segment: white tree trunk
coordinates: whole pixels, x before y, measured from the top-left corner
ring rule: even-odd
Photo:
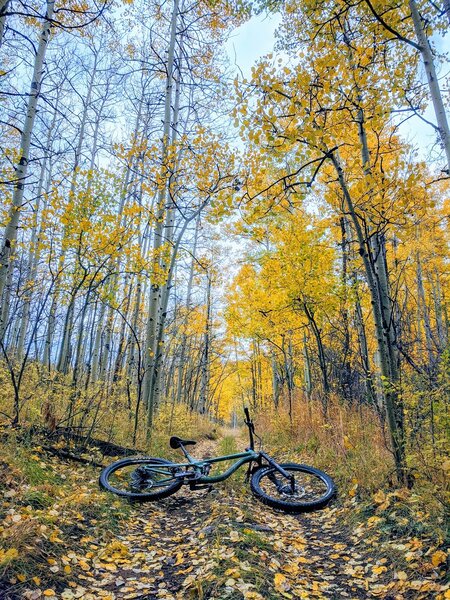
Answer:
[[[41,165],[41,169],[37,191],[36,204],[33,219],[32,233],[29,248],[27,269],[29,274],[26,278],[28,281],[25,296],[17,349],[17,356],[19,361],[21,360],[24,352],[26,334],[27,332],[32,301],[38,268],[40,254],[39,241],[41,237],[42,223],[38,225],[41,209],[42,196],[44,191],[44,203],[43,210],[45,211],[47,204],[47,200],[51,185],[52,171],[52,161],[45,155]],[[52,136],[55,125],[58,112],[58,101],[57,101],[53,117],[48,132],[46,144],[46,152],[50,153],[52,144]],[[45,186],[44,179],[47,171]]]
[[[211,275],[207,273],[206,306],[206,314],[205,329],[203,335],[203,347],[201,363],[201,376],[199,402],[198,404],[200,413],[204,414],[208,411],[210,403],[209,394],[209,373],[210,351],[210,339],[211,317]]]
[[[149,313],[146,331],[146,338],[144,350],[144,363],[143,396],[147,409],[147,432],[148,436],[152,425],[154,406],[151,398],[154,378],[153,374],[156,351],[156,340],[158,336],[158,331],[157,327],[161,308],[161,286],[157,279],[160,269],[160,251],[163,245],[163,233],[165,217],[165,205],[167,197],[167,191],[168,180],[161,187],[158,195],[157,206],[157,216],[154,231],[152,281],[149,305]],[[162,178],[167,178],[166,172],[169,154],[172,119],[172,95],[174,79],[174,63],[178,16],[179,12],[178,8],[179,0],[174,0],[170,28],[170,38],[168,51],[167,74],[165,93],[164,116],[161,161],[161,170]]]
[[[24,192],[28,170],[31,142],[38,100],[40,93],[45,56],[51,29],[51,21],[53,16],[55,0],[47,0],[46,14],[43,28],[40,36],[38,48],[35,59],[31,86],[28,98],[28,103],[25,121],[22,131],[20,153],[20,157],[15,169],[15,184],[11,206],[3,238],[0,255],[0,303],[9,302],[9,298],[4,298],[4,294],[7,275],[11,265],[11,259],[17,237],[17,233],[23,201]],[[3,328],[0,323],[0,330]]]
[[[4,32],[6,21],[6,17],[5,13],[7,12],[9,3],[10,0],[0,0],[0,46],[2,45]]]
[[[187,340],[186,328],[189,320],[189,313],[191,306],[192,292],[194,273],[194,269],[196,257],[198,237],[200,221],[200,213],[197,218],[192,253],[192,258],[190,266],[186,297],[185,308],[185,317],[183,321],[183,330],[180,348],[177,379],[177,385],[176,402],[180,404],[182,395],[186,356]]]
[[[436,72],[433,56],[429,42],[423,27],[422,20],[418,9],[415,0],[409,0],[409,5],[416,35],[423,61],[435,114],[439,133],[443,148],[446,154],[448,174],[450,174],[450,132],[446,113]]]

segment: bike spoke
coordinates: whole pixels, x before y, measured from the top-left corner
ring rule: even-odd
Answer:
[[[294,481],[294,490],[292,490],[292,485],[291,481],[278,474],[275,476],[274,472],[269,472],[266,477],[262,478],[260,484],[262,491],[269,496],[273,497],[277,497],[285,502],[291,503],[306,502],[313,502],[323,497],[327,490],[327,484],[318,478],[307,473],[295,472]]]
[[[113,487],[135,493],[147,493],[163,489],[174,482],[175,478],[171,470],[160,465],[155,465],[152,469],[152,465],[143,465],[139,466],[133,465],[129,465],[118,470],[111,475],[110,479],[110,483]]]

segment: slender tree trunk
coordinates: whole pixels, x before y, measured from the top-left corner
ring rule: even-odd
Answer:
[[[9,304],[9,295],[4,293],[8,272],[11,267],[11,261],[16,241],[21,212],[30,156],[31,141],[36,113],[37,105],[40,93],[45,56],[51,29],[51,22],[53,15],[55,0],[47,0],[46,13],[44,22],[35,59],[31,86],[28,98],[28,103],[25,121],[21,136],[20,157],[15,169],[15,178],[16,182],[14,188],[11,208],[7,220],[0,253],[0,300],[2,310],[5,302]],[[0,323],[0,331],[3,329]],[[1,315],[4,311],[0,310]]]
[[[8,9],[10,0],[0,0],[0,47],[1,47],[3,40],[4,31],[6,22],[6,13]]]
[[[422,19],[415,0],[409,0],[409,5],[416,35],[422,57],[434,110],[438,127],[438,130],[442,145],[445,152],[447,163],[447,170],[450,175],[450,132],[445,107],[443,101],[430,44],[424,29]],[[449,1],[445,0],[445,8],[449,17]]]
[[[185,305],[185,315],[183,321],[183,329],[181,338],[179,359],[177,381],[177,388],[176,399],[177,403],[181,402],[183,387],[183,377],[185,368],[187,341],[188,337],[186,331],[189,319],[189,314],[191,306],[192,291],[196,257],[198,237],[200,221],[200,212],[199,214],[196,223],[192,253],[192,258],[190,266]]]
[[[357,332],[360,351],[361,362],[365,378],[365,384],[367,399],[371,405],[376,406],[376,392],[374,387],[372,369],[371,371],[369,356],[366,332],[361,304],[359,298],[358,294],[356,291],[355,308],[355,323]],[[353,282],[355,290],[357,290],[356,276],[354,273]]]
[[[304,367],[304,371],[305,391],[307,398],[310,399],[312,392],[312,385],[311,370],[309,352],[307,344],[307,338],[305,330],[303,336],[303,345]]]
[[[81,312],[76,344],[75,359],[73,373],[73,386],[76,387],[80,378],[81,366],[83,355],[82,348],[83,350],[83,342],[85,331],[85,326],[86,316],[88,311],[89,303],[91,295],[91,287],[89,287],[86,293]]]
[[[435,278],[433,278],[433,273],[429,276],[432,289],[433,299],[435,310],[435,314],[437,333],[439,341],[439,352],[442,353],[447,344],[447,332],[444,324],[442,302],[442,295],[438,270],[436,268],[434,272]]]
[[[313,313],[305,301],[303,305],[305,313],[316,341],[318,352],[319,364],[322,376],[323,391],[322,402],[322,410],[324,415],[326,415],[328,410],[328,403],[330,392],[330,388],[328,376],[328,372],[324,347],[323,345],[321,332],[318,326]]]
[[[168,181],[167,174],[170,145],[170,138],[172,119],[172,94],[174,78],[174,64],[178,17],[179,11],[178,6],[179,0],[174,0],[170,28],[170,37],[168,51],[166,89],[165,90],[164,119],[162,144],[161,165],[161,172],[163,184],[161,184],[157,202],[157,215],[154,233],[152,280],[144,353],[144,366],[145,370],[143,384],[143,395],[147,410],[147,438],[150,437],[153,419],[154,408],[152,395],[154,394],[154,364],[157,350],[156,341],[158,334],[157,328],[158,324],[161,304],[161,284],[158,280],[160,276],[160,253],[164,242],[163,235],[165,216],[165,207]]]
[[[42,224],[38,225],[41,208],[43,189],[45,197],[43,210],[45,210],[47,203],[47,198],[50,190],[52,171],[52,162],[47,160],[47,154],[42,163],[37,191],[37,195],[28,258],[28,269],[29,275],[26,279],[28,280],[27,287],[25,294],[23,313],[21,321],[20,328],[17,351],[18,360],[22,360],[25,344],[25,339],[28,328],[33,293],[37,275],[40,252],[39,243],[41,236]],[[47,152],[50,152],[53,131],[56,121],[58,104],[57,102],[51,124],[49,128],[46,144]],[[44,181],[47,166],[48,170],[45,186]]]
[[[71,340],[75,307],[75,292],[73,289],[72,291],[65,317],[60,348],[59,357],[57,363],[57,370],[64,374],[68,374],[71,355]]]
[[[12,268],[7,271],[6,280],[4,290],[4,295],[7,300],[4,301],[1,307],[0,320],[0,343],[4,340],[5,333],[9,323],[9,319],[11,304],[11,293],[13,282],[13,270]],[[6,342],[4,346],[7,346]]]
[[[426,303],[425,292],[423,284],[423,277],[421,260],[418,251],[416,257],[417,290],[418,294],[418,308],[420,317],[423,321],[425,335],[426,349],[426,358],[425,362],[428,366],[427,370],[429,371],[431,378],[433,375],[435,364],[435,357],[433,351],[433,338],[429,313],[428,308]]]
[[[381,373],[384,383],[383,392],[397,475],[399,482],[405,482],[405,444],[403,424],[403,407],[400,392],[398,388],[399,380],[398,365],[394,358],[392,323],[390,319],[386,320],[386,313],[390,313],[390,299],[387,287],[380,282],[378,277],[380,270],[376,265],[371,252],[376,252],[375,256],[378,256],[378,261],[385,260],[384,249],[377,243],[368,246],[348,188],[338,154],[334,152],[331,156],[342,192],[357,235],[359,250],[364,264],[367,282],[371,295]]]
[[[96,383],[98,379],[99,375],[100,368],[101,350],[101,344],[104,328],[104,320],[106,312],[106,303],[100,300],[101,304],[97,323],[92,355],[91,364],[91,376],[90,378],[92,383]]]
[[[162,360],[164,354],[165,332],[165,323],[168,309],[168,305],[177,255],[179,247],[189,223],[198,216],[204,206],[203,204],[191,217],[186,219],[177,236],[177,239],[171,251],[170,265],[166,268],[167,272],[165,284],[160,287],[161,303],[159,310],[160,315],[158,320],[157,335],[154,348],[155,348],[153,363],[151,369],[151,375],[152,377],[150,382],[149,397],[150,404],[154,409],[157,404],[161,390]]]
[[[209,387],[209,372],[210,338],[211,316],[211,275],[207,273],[206,304],[206,314],[205,329],[203,335],[203,341],[201,365],[201,378],[199,402],[199,412],[204,415],[207,411],[209,406],[209,399],[208,395]]]
[[[272,387],[273,401],[274,407],[277,411],[279,405],[280,393],[280,379],[278,369],[276,354],[274,351],[271,356],[272,380]]]
[[[113,382],[118,380],[123,367],[124,358],[125,354],[125,333],[126,323],[128,320],[128,315],[130,308],[132,292],[131,286],[126,279],[124,283],[125,303],[125,308],[123,316],[119,337],[118,348],[115,363],[113,375]]]

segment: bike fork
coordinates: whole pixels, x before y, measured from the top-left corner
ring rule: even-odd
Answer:
[[[290,481],[292,493],[293,492],[295,491],[295,480],[294,475],[289,474],[286,470],[283,469],[281,465],[280,465],[264,452],[261,452],[261,456],[265,458],[265,459],[269,464],[272,467],[277,471],[284,477]]]

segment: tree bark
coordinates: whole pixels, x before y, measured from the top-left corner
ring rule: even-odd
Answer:
[[[359,250],[365,269],[366,277],[371,296],[382,379],[386,413],[394,456],[397,476],[399,482],[404,482],[406,477],[405,468],[405,444],[403,422],[403,407],[400,392],[398,388],[399,382],[398,366],[395,357],[396,352],[394,346],[395,342],[391,318],[385,318],[391,314],[391,303],[387,286],[382,280],[382,270],[379,263],[385,260],[384,246],[380,244],[380,239],[376,236],[373,242],[366,240],[347,185],[339,157],[337,151],[331,154],[331,159],[336,171],[340,186],[357,235]],[[367,164],[363,158],[363,165]]]
[[[178,17],[179,13],[179,0],[174,0],[170,26],[170,35],[168,51],[166,86],[165,90],[164,115],[161,162],[161,175],[162,183],[159,190],[156,210],[157,214],[154,232],[152,278],[144,353],[144,363],[143,396],[147,411],[147,437],[149,439],[153,421],[154,405],[154,385],[155,377],[154,373],[157,348],[158,324],[161,307],[161,283],[157,280],[161,277],[160,270],[160,253],[164,242],[163,237],[165,217],[165,206],[168,190],[168,181],[167,172],[171,137],[172,113],[172,95],[174,79],[174,64]]]
[[[51,21],[53,16],[55,0],[47,0],[45,19],[35,59],[31,86],[28,98],[28,103],[25,121],[22,131],[21,138],[20,157],[15,169],[15,183],[12,202],[4,233],[0,255],[0,315],[2,315],[4,303],[9,302],[9,298],[4,294],[7,275],[11,267],[11,262],[17,237],[17,232],[22,208],[30,155],[31,141],[40,93],[44,63],[51,27]],[[0,323],[0,331],[3,329]]]
[[[428,38],[424,30],[422,19],[415,0],[409,0],[409,5],[416,35],[424,65],[431,97],[437,122],[440,139],[446,156],[447,164],[447,171],[450,175],[450,132],[446,113],[444,105],[431,49]],[[448,10],[449,6],[448,0],[446,0],[445,8]],[[447,13],[450,21],[450,12]]]
[[[208,393],[209,387],[209,361],[210,349],[211,305],[211,274],[207,273],[206,304],[206,314],[205,329],[203,335],[203,343],[201,365],[201,377],[199,403],[199,410],[200,414],[204,414],[208,411],[209,403]]]

